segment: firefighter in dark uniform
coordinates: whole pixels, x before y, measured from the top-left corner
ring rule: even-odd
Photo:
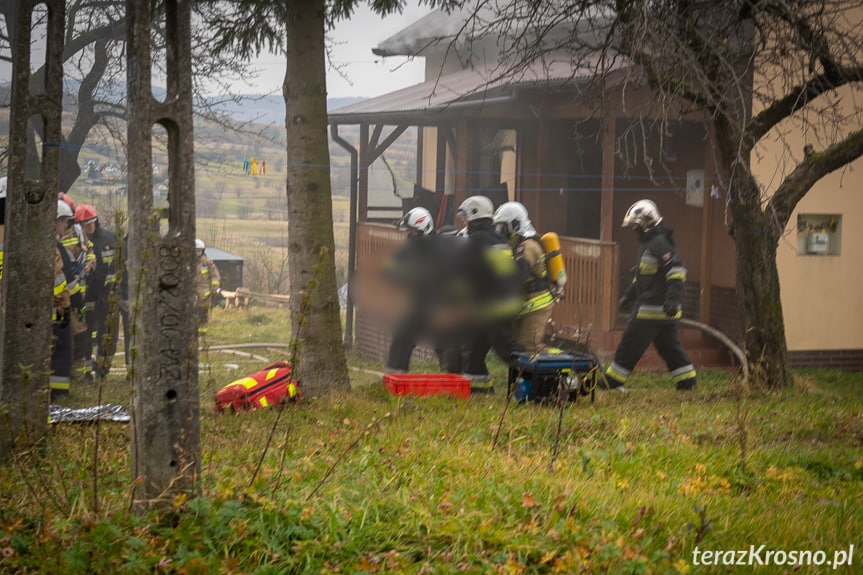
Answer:
[[[441,294],[440,278],[441,264],[438,250],[440,237],[434,234],[433,216],[426,208],[416,207],[410,210],[396,224],[399,229],[408,233],[405,242],[384,264],[383,272],[390,281],[407,292],[408,299],[406,312],[400,320],[393,334],[388,353],[385,368],[385,373],[407,373],[412,352],[421,338],[428,337],[432,331],[431,320]]]
[[[75,381],[93,382],[91,350],[92,343],[86,317],[86,281],[96,264],[96,259],[89,241],[80,226],[74,222],[75,205],[67,194],[61,193],[59,199],[68,205],[73,214],[73,220],[60,239],[64,260],[71,260],[71,269],[67,268],[66,278],[73,303],[70,320],[73,345],[73,359],[72,376]]]
[[[472,280],[480,297],[477,306],[481,309],[473,327],[473,334],[469,335],[464,358],[464,377],[471,379],[471,393],[493,393],[493,386],[485,360],[488,350],[493,349],[500,359],[508,364],[512,353],[522,349],[513,341],[513,325],[516,316],[522,308],[523,301],[520,294],[518,271],[514,261],[511,246],[493,228],[494,205],[490,199],[479,194],[464,199],[457,212],[467,221],[467,234],[470,250],[482,252],[487,265],[479,266],[471,272]]]
[[[638,235],[640,246],[635,277],[618,303],[623,312],[634,302],[634,307],[615,354],[613,362],[604,370],[605,382],[608,388],[620,388],[627,382],[635,366],[649,345],[653,343],[669,370],[677,389],[690,390],[696,386],[696,371],[679,341],[678,326],[682,313],[683,284],[686,278],[686,270],[678,254],[672,230],[664,226],[656,205],[651,200],[638,200],[627,210],[622,227],[631,227]]]
[[[103,341],[106,331],[109,309],[109,300],[111,295],[116,295],[114,263],[117,240],[113,232],[101,226],[95,207],[85,204],[79,204],[75,210],[75,220],[81,227],[92,246],[95,264],[87,279],[86,300],[87,313],[86,318],[91,338],[91,348],[88,359],[92,356],[92,348],[97,350],[94,374],[101,379],[107,376],[107,362],[105,346]],[[110,335],[115,347],[118,339],[117,319],[115,315],[111,324]]]

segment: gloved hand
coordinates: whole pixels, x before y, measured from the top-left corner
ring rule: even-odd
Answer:
[[[62,316],[60,320],[59,327],[62,329],[69,325],[71,314],[71,308],[67,307],[64,311]]]
[[[678,302],[671,300],[666,300],[663,305],[663,312],[668,316],[674,316],[680,309],[680,305]]]
[[[622,312],[626,312],[631,306],[631,302],[628,298],[624,296],[619,299],[618,306],[618,310]]]

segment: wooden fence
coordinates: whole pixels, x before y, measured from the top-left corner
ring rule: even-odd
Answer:
[[[555,323],[570,332],[597,331],[609,331],[613,328],[617,313],[618,288],[620,272],[619,247],[616,243],[581,238],[561,237],[561,251],[564,258],[568,279],[564,289],[564,298],[555,306],[553,317]],[[357,227],[357,269],[360,274],[378,270],[384,258],[394,250],[404,239],[404,233],[398,231],[391,226],[362,222]]]

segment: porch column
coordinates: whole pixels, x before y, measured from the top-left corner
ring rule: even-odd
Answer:
[[[548,131],[545,123],[541,117],[537,122],[537,129],[535,133],[536,141],[536,157],[535,161],[532,193],[527,195],[523,194],[521,201],[533,219],[535,225],[542,230],[545,226],[540,209],[540,199],[545,181],[544,175],[548,162],[546,161],[549,153],[548,138]]]
[[[602,145],[601,211],[600,236],[600,241],[612,241],[613,235],[613,226],[614,166],[615,118],[605,117],[603,122]]]
[[[435,160],[435,192],[444,193],[446,186],[446,166],[447,144],[447,133],[450,128],[444,124],[440,124],[437,129],[436,149]]]
[[[456,127],[454,157],[455,155],[455,184],[452,197],[447,200],[453,203],[453,214],[465,198],[467,193],[467,165],[468,161],[467,142],[468,136],[467,123],[466,119],[460,118]],[[443,224],[448,224],[453,223],[444,221]]]
[[[368,217],[368,186],[369,176],[368,169],[371,162],[369,159],[369,124],[363,122],[360,126],[359,151],[357,211],[356,216],[357,222],[367,221]]]
[[[705,151],[703,193],[701,255],[699,311],[699,321],[709,325],[711,314],[711,283],[713,220],[713,203],[709,188],[716,179],[715,174],[715,166],[713,152],[716,148],[713,130],[711,128],[709,141],[705,147]],[[705,119],[709,126],[709,119]]]

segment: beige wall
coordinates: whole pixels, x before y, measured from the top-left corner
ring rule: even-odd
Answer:
[[[787,343],[790,351],[853,349],[863,349],[863,231],[863,158],[847,167],[826,176],[802,199],[791,218],[777,249],[777,261],[780,277],[780,289],[786,328]],[[823,149],[810,132],[798,125],[794,127],[782,126],[770,141],[759,147],[753,157],[753,169],[768,194],[801,156],[804,145],[812,142],[816,149]],[[797,214],[841,214],[841,253],[837,255],[797,255]],[[789,162],[789,156],[796,156]]]
[[[790,220],[777,250],[781,295],[789,351],[863,349],[863,237],[863,158],[848,166],[826,176],[801,200]],[[804,146],[812,145],[815,151],[820,151],[844,136],[863,127],[860,105],[863,88],[851,86],[813,102],[792,122],[785,122],[772,131],[752,155],[753,171],[767,194],[771,193],[802,158]],[[797,255],[797,215],[806,214],[841,214],[841,253],[837,255]],[[789,73],[784,64],[781,70],[764,65],[755,78],[756,91],[767,96],[754,98],[754,113],[761,111],[760,102],[767,102],[798,85],[804,72]],[[858,37],[859,22],[863,21],[863,9],[858,2],[847,1],[839,26],[846,22]],[[809,57],[799,57],[798,66],[810,64]],[[800,55],[790,54],[791,64]]]
[[[788,348],[792,350],[863,349],[863,290],[860,285],[863,278],[863,180],[863,160],[857,160],[848,171],[829,174],[799,204],[789,224],[787,240],[781,242],[777,253]],[[797,255],[796,226],[798,213],[809,214],[841,214],[841,255]]]

